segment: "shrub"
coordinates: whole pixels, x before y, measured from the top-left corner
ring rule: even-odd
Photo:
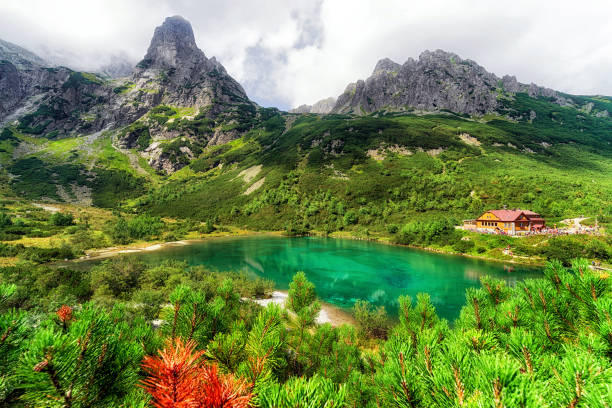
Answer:
[[[151,396],[156,407],[163,408],[190,407],[210,407],[247,408],[252,397],[250,391],[250,385],[243,380],[236,379],[232,374],[220,374],[215,364],[208,364],[202,361],[203,351],[195,351],[195,341],[183,342],[180,338],[168,340],[164,349],[159,351],[159,356],[145,356],[142,366],[148,376],[142,383],[145,389]]]
[[[423,245],[440,244],[444,245],[453,243],[461,237],[455,228],[454,224],[451,220],[445,219],[428,221],[413,221],[403,226],[396,238],[396,243],[406,244]]]
[[[128,219],[119,216],[115,221],[110,223],[110,233],[112,240],[120,244],[126,244],[134,240],[141,239],[148,239],[160,235],[165,225],[163,221],[158,217],[151,216],[146,214],[144,214]]]
[[[473,241],[459,240],[452,246],[454,250],[460,253],[467,253],[471,251],[474,247],[475,245]]]
[[[129,232],[131,237],[137,239],[144,239],[159,235],[163,229],[164,225],[163,221],[158,217],[151,216],[146,214],[143,214],[129,220],[128,225]]]
[[[584,246],[580,243],[571,239],[560,237],[548,239],[548,245],[542,248],[542,253],[549,261],[556,260],[560,261],[565,266],[571,266],[571,260],[575,258],[580,258],[584,252]]]
[[[0,257],[14,257],[25,250],[25,247],[22,245],[11,245],[0,242]]]
[[[588,242],[585,248],[587,256],[590,258],[594,258],[605,261],[609,260],[612,256],[612,251],[610,247],[603,242],[597,239]]]
[[[57,212],[51,216],[50,221],[53,225],[58,226],[69,226],[74,224],[74,218],[73,214],[69,213]]]
[[[13,224],[11,217],[7,214],[3,212],[0,212],[0,228],[5,228],[3,227],[9,226]]]
[[[303,308],[308,307],[317,299],[314,284],[308,281],[304,272],[300,271],[295,274],[292,281],[289,286],[289,292],[287,300],[287,305],[289,309],[297,313],[299,313]]]
[[[399,226],[396,224],[391,224],[387,225],[387,232],[391,233],[389,234],[394,234],[398,232],[399,230]]]
[[[357,214],[354,210],[350,210],[345,213],[343,220],[345,226],[353,225],[357,223],[358,219]]]
[[[353,307],[353,313],[358,326],[367,337],[376,338],[386,338],[389,325],[388,317],[384,306],[375,307],[365,300],[358,300]]]
[[[216,229],[212,220],[210,219],[208,220],[207,220],[200,232],[204,234],[209,234],[215,231]]]

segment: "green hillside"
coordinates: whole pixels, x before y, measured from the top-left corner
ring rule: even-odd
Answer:
[[[440,245],[451,251],[498,257],[494,245],[473,237],[475,247],[456,244],[461,235],[443,239],[408,239],[405,228],[432,228],[408,224],[440,222],[448,228],[487,209],[506,207],[528,208],[542,214],[551,223],[582,215],[605,226],[612,220],[612,119],[598,113],[612,108],[610,98],[575,97],[576,105],[590,108],[562,107],[543,98],[536,99],[520,94],[504,102],[505,115],[472,117],[445,112],[426,114],[411,112],[376,112],[367,116],[290,114],[273,109],[235,110],[212,121],[186,108],[160,106],[126,128],[73,138],[34,137],[9,126],[2,131],[2,172],[11,188],[4,187],[1,193],[31,200],[64,201],[115,209],[128,213],[142,213],[193,221],[194,226],[203,221],[253,230],[284,230],[294,235],[309,232],[379,238],[423,246]],[[174,131],[175,138],[159,142],[160,148],[173,160],[183,161],[184,167],[170,175],[151,168],[142,149],[119,149],[117,140],[136,129],[141,136],[160,131]],[[208,146],[202,137],[213,127],[240,129],[240,137],[222,145]],[[192,158],[182,153],[186,147],[196,156]],[[523,256],[538,255],[526,248]]]
[[[92,142],[83,137],[55,140],[29,137],[9,127],[2,132],[2,164],[14,177],[11,183],[14,193],[30,199],[74,199],[70,185],[83,185],[92,190],[93,203],[97,206],[134,208],[164,215],[188,217],[201,220],[216,216],[224,222],[257,228],[280,229],[290,222],[303,222],[313,228],[336,230],[352,225],[378,229],[389,223],[401,223],[411,218],[434,214],[459,218],[473,216],[484,209],[503,205],[530,208],[552,218],[583,214],[608,215],[612,201],[612,145],[612,120],[517,94],[507,111],[523,117],[525,112],[535,111],[536,119],[516,121],[500,116],[469,118],[448,113],[421,115],[378,112],[367,116],[317,115],[293,115],[270,110],[240,138],[224,145],[198,149],[202,152],[188,166],[169,176],[155,173],[136,153],[113,149],[113,134],[108,132]],[[241,171],[260,164],[262,169],[248,183],[239,175]],[[589,99],[603,109],[612,105],[609,99]],[[263,185],[247,195],[247,187],[263,179]],[[64,186],[69,198],[58,196],[56,185]],[[13,152],[20,141],[23,145],[19,154]],[[141,183],[140,179],[149,179],[155,183]]]

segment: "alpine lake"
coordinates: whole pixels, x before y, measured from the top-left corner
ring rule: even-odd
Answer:
[[[524,279],[543,277],[543,268],[487,261],[455,255],[446,255],[403,247],[358,240],[311,237],[299,237],[293,238],[267,235],[239,237],[217,238],[194,242],[187,245],[170,245],[154,251],[146,251],[123,255],[137,258],[149,264],[158,264],[166,260],[178,260],[194,266],[200,265],[214,271],[234,271],[271,280],[278,290],[287,290],[294,274],[299,271],[304,271],[308,279],[314,283],[318,297],[323,301],[348,311],[358,299],[363,299],[384,306],[391,317],[396,317],[398,309],[398,296],[409,295],[415,300],[417,293],[428,293],[439,316],[452,321],[458,317],[465,302],[466,288],[480,286],[480,278],[487,275],[505,281],[511,286]],[[90,265],[101,261],[84,261]]]

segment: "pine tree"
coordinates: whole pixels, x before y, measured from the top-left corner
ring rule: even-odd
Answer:
[[[17,369],[17,378],[23,391],[22,400],[28,404],[36,406],[63,407],[118,406],[132,390],[138,379],[139,364],[145,351],[145,343],[150,336],[150,328],[142,322],[136,322],[130,327],[124,320],[124,310],[117,306],[110,314],[87,303],[82,310],[77,312],[67,307],[62,307],[55,316],[43,322],[32,338],[26,344]]]
[[[294,375],[302,375],[306,367],[312,364],[308,357],[309,351],[309,346],[312,336],[310,329],[315,326],[317,316],[321,308],[320,304],[317,300],[314,284],[308,281],[304,272],[298,272],[294,276],[292,281],[289,286],[289,294],[287,300],[287,306],[294,314],[289,321],[288,343],[291,348],[293,358],[292,369]]]
[[[259,408],[339,408],[344,406],[347,394],[346,385],[337,386],[330,380],[316,375],[308,379],[301,377],[293,377],[284,384],[272,383],[260,388],[255,402]]]
[[[27,313],[21,310],[9,309],[7,306],[11,298],[15,295],[17,288],[15,285],[0,284],[0,366],[3,370],[0,370],[0,405],[4,402],[14,399],[13,393],[17,384],[15,376],[15,371],[20,356],[23,351],[27,338],[32,334],[32,328],[29,321],[29,317]]]

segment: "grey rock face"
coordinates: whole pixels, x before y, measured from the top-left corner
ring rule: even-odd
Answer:
[[[196,47],[195,38],[190,23],[180,16],[167,17],[163,24],[155,29],[153,37],[147,52],[144,58],[139,64],[139,68],[154,68],[163,69],[176,68],[187,60],[198,61],[203,61],[205,58],[204,53]]]
[[[376,65],[372,74],[373,75],[381,74],[396,73],[400,70],[402,66],[400,64],[396,63],[388,58],[385,58],[378,61]]]
[[[122,55],[112,55],[109,63],[104,65],[99,69],[95,72],[105,77],[112,78],[119,78],[128,77],[132,75],[134,68],[134,64],[130,62],[126,56]]]
[[[19,69],[25,69],[30,68],[33,66],[39,66],[41,67],[50,65],[43,60],[43,59],[31,52],[17,45],[0,39],[0,60],[4,60],[9,62],[16,66]]]
[[[43,85],[43,81],[44,72],[41,72],[45,63],[41,58],[17,45],[1,40],[0,41],[0,126],[7,116],[22,105],[27,97],[36,92],[36,88]]]
[[[154,102],[183,106],[190,106],[203,107],[217,102],[228,103],[252,103],[248,98],[243,88],[229,75],[221,64],[214,58],[208,59],[202,51],[197,47],[190,23],[180,16],[167,17],[163,24],[156,28],[151,43],[143,60],[137,64],[133,78],[139,88],[146,87],[159,90],[162,95],[161,100]]]
[[[74,72],[64,67],[51,68],[45,67],[45,61],[28,51],[13,44],[0,40],[0,126],[9,121],[20,119],[23,130],[36,134],[55,132],[59,134],[78,132],[96,132],[113,121],[114,111],[106,109],[113,91],[100,79],[93,75]]]
[[[330,113],[334,106],[336,102],[336,98],[330,97],[319,101],[312,105],[302,105],[289,111],[291,113],[308,113],[325,114]]]
[[[8,61],[4,60],[0,62],[0,120],[20,104],[19,103],[23,97],[20,75],[16,67]]]
[[[339,113],[369,113],[382,109],[402,110],[409,109],[432,111],[444,109],[463,114],[480,115],[496,111],[500,107],[499,96],[505,94],[513,94],[519,92],[527,92],[531,97],[544,96],[553,98],[560,103],[565,102],[555,91],[533,85],[521,85],[515,77],[507,76],[500,79],[473,61],[463,59],[455,54],[438,50],[422,52],[418,60],[409,59],[402,65],[387,59],[380,60],[376,65],[372,75],[364,81],[360,80],[355,83],[349,84],[343,94],[339,96],[332,112]]]

